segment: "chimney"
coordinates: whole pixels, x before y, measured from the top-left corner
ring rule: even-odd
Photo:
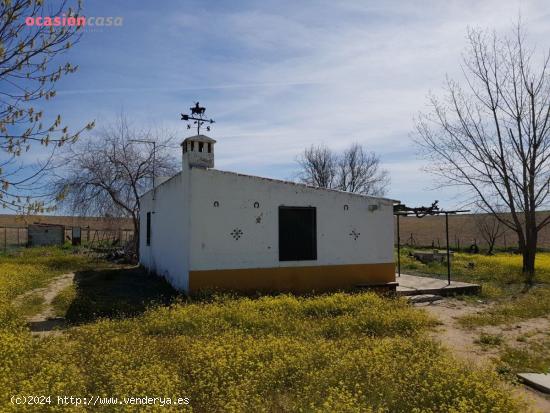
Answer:
[[[196,135],[186,138],[181,144],[183,153],[182,154],[182,162],[183,170],[193,167],[204,168],[214,168],[214,145],[216,141],[205,135]]]

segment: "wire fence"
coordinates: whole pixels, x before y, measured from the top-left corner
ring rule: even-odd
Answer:
[[[92,246],[106,244],[126,244],[132,240],[134,236],[134,231],[127,229],[96,229],[88,227],[78,227],[80,230],[81,243],[87,245]],[[12,249],[30,246],[29,241],[29,232],[28,227],[14,226],[0,226],[0,250],[6,251]],[[72,242],[73,227],[68,226],[64,226],[64,242]]]
[[[437,237],[409,232],[401,235],[402,247],[418,248],[423,249],[423,248],[442,249],[446,248],[446,241],[444,237]],[[449,240],[450,248],[455,251],[470,251],[475,247],[485,249],[490,248],[488,243],[480,234],[476,237],[451,234]],[[494,248],[498,250],[508,251],[517,249],[517,238],[516,236],[505,233],[496,238]],[[547,250],[550,246],[545,239],[539,243],[539,248]]]

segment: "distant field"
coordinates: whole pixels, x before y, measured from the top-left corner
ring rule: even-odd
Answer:
[[[133,230],[131,219],[123,218],[82,217],[62,216],[51,216],[39,215],[21,216],[0,214],[0,249],[3,245],[3,227],[8,227],[6,236],[8,245],[16,244],[18,239],[20,245],[26,242],[26,235],[22,229],[12,228],[15,227],[24,228],[29,224],[40,222],[41,223],[59,224],[64,225],[68,228],[75,227],[88,228],[100,231]],[[421,219],[413,217],[401,218],[400,223],[401,241],[402,245],[427,246],[435,245],[441,247],[445,247],[445,221],[443,216],[429,216]],[[453,249],[466,248],[475,240],[480,247],[485,248],[486,244],[479,232],[476,223],[474,214],[464,214],[449,217],[450,244]],[[497,248],[515,249],[517,245],[517,239],[514,233],[508,230],[498,239],[496,244]],[[550,226],[548,226],[539,233],[539,247],[550,250]],[[539,212],[540,217],[546,216],[549,212]]]
[[[132,221],[128,218],[115,218],[93,217],[60,216],[38,215],[22,215],[0,214],[0,227],[15,227],[25,227],[29,224],[37,223],[58,224],[70,227],[76,226],[81,227],[89,227],[100,230],[101,229],[132,229]]]
[[[400,227],[401,241],[402,245],[431,246],[433,242],[436,247],[444,247],[446,242],[445,233],[445,216],[427,216],[423,218],[410,217],[400,217]],[[449,215],[449,235],[451,248],[456,249],[459,245],[461,249],[467,248],[475,239],[479,247],[487,247],[480,233],[476,223],[475,214]],[[512,231],[508,230],[498,239],[496,245],[499,248],[509,248],[513,249],[517,248],[517,237]],[[546,226],[539,234],[539,248],[550,249],[550,226]],[[539,220],[547,216],[550,212],[541,212],[537,215]]]
[[[97,240],[107,238],[116,238],[120,237],[124,240],[129,239],[133,232],[133,227],[131,219],[125,218],[80,217],[66,216],[26,215],[22,216],[16,215],[0,214],[0,251],[7,248],[26,245],[27,241],[27,225],[38,223],[64,225],[66,238],[71,236],[71,227],[79,227],[82,231],[81,235],[83,241],[90,240]]]

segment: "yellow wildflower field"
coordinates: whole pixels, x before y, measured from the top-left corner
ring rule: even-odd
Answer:
[[[33,337],[16,311],[5,301],[0,306],[0,411],[21,411],[21,407],[8,402],[15,395],[87,396],[112,397],[188,397],[189,405],[160,407],[130,405],[62,406],[55,404],[27,407],[26,411],[100,411],[290,412],[522,412],[523,405],[493,372],[468,365],[456,359],[427,335],[436,322],[428,314],[407,304],[404,300],[385,298],[372,293],[335,293],[308,297],[285,295],[250,298],[224,295],[198,299],[175,298],[169,305],[156,304],[130,317],[90,318],[58,334],[42,337]]]

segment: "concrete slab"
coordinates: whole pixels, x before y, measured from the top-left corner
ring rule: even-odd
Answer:
[[[477,294],[481,292],[481,285],[455,281],[452,280],[450,286],[447,281],[442,279],[402,274],[399,278],[396,273],[396,280],[399,284],[396,291],[397,295],[406,296],[431,294],[435,295],[444,296],[463,294]]]
[[[550,394],[550,374],[530,373],[519,373],[518,376],[523,383],[540,391],[545,393]]]
[[[415,304],[420,303],[432,303],[443,299],[443,297],[439,295],[429,294],[422,294],[418,295],[412,295],[408,297],[408,301],[411,303]]]

